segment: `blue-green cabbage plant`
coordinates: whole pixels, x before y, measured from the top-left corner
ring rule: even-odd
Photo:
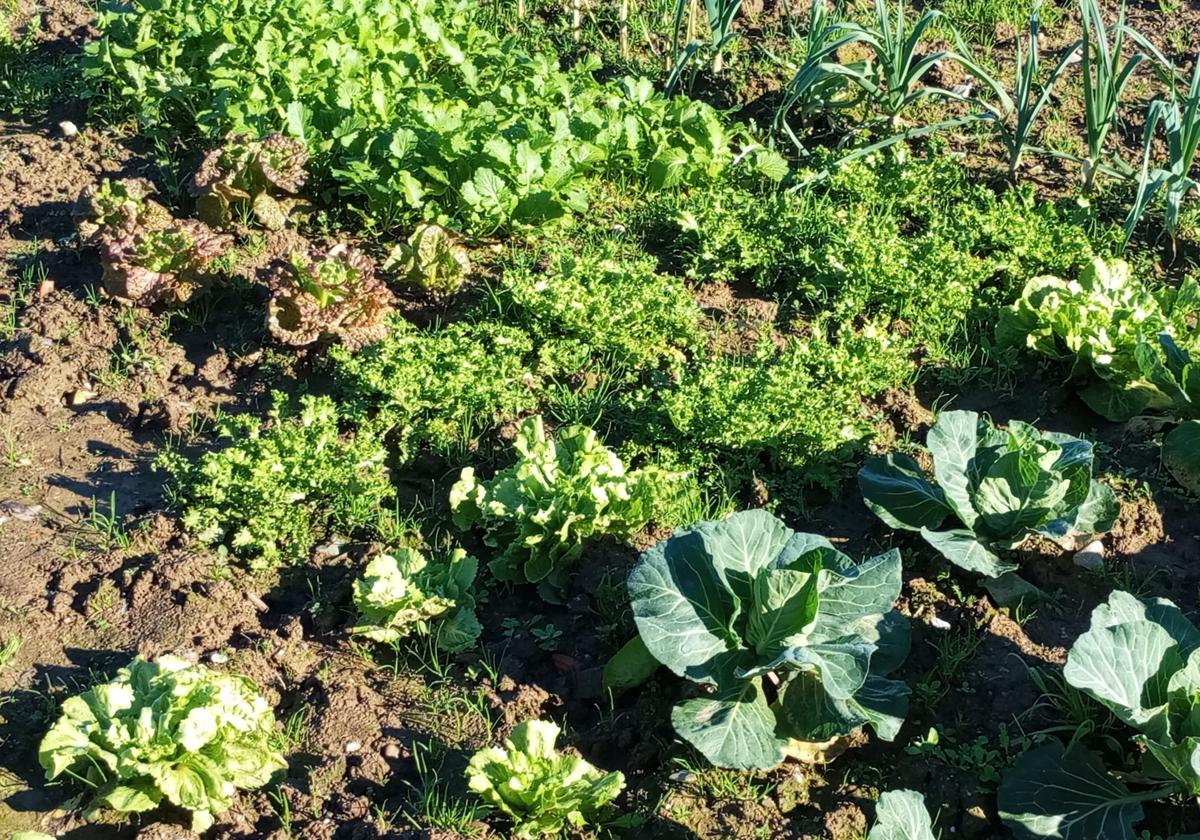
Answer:
[[[1076,534],[1102,534],[1112,527],[1120,508],[1112,489],[1092,478],[1094,452],[1090,442],[1059,433],[1044,432],[1016,420],[1003,430],[970,411],[944,411],[928,434],[927,445],[936,474],[932,483],[914,459],[901,453],[869,458],[857,477],[867,506],[890,527],[921,532],[923,538],[952,564],[994,578],[1018,567],[1000,558],[999,552],[1016,548],[1036,533],[1061,542]]]
[[[911,790],[896,790],[883,793],[877,803],[877,815],[876,822],[867,836],[866,840],[936,840],[933,830],[932,822],[922,794]]]
[[[1078,743],[1065,747],[1055,743],[1025,753],[1003,780],[998,796],[1000,814],[1019,838],[1063,838],[1067,840],[1135,840],[1134,824],[1143,818],[1142,802],[1180,794],[1193,798],[1200,797],[1200,632],[1176,605],[1165,599],[1143,600],[1118,590],[1092,612],[1090,628],[1074,642],[1063,673],[1067,683],[1104,705],[1133,731],[1141,762],[1141,773],[1119,778],[1105,767],[1102,757]],[[1133,791],[1127,782],[1137,782]]]
[[[629,576],[628,589],[639,634],[650,654],[674,673],[705,686],[708,694],[676,704],[671,716],[676,732],[718,766],[740,769],[766,769],[779,765],[798,742],[824,742],[844,736],[869,723],[884,740],[894,739],[907,712],[908,687],[885,677],[907,657],[910,635],[909,623],[892,607],[901,589],[901,557],[895,550],[856,565],[821,536],[794,532],[767,511],[750,509],[723,520],[697,523],[645,552]]]

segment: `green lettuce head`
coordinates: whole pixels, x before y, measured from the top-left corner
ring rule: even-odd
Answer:
[[[393,643],[412,634],[431,635],[439,647],[452,652],[459,652],[472,646],[482,630],[474,610],[475,602],[472,589],[477,570],[477,561],[458,548],[445,559],[428,560],[417,550],[403,549],[394,553],[378,555],[368,564],[363,577],[354,583],[354,603],[361,621],[351,632],[379,642]]]
[[[62,703],[62,714],[40,744],[39,759],[50,781],[67,775],[86,783],[95,792],[90,811],[107,808],[124,813],[154,810],[164,800],[192,813],[192,830],[202,833],[213,824],[215,816],[227,810],[236,791],[260,788],[288,765],[275,745],[275,720],[271,707],[251,681],[241,677],[213,672],[177,656],[165,655],[152,662],[137,657],[114,678]]]
[[[514,836],[526,840],[547,835],[559,835],[566,826],[582,827],[606,804],[616,797],[624,787],[624,775],[619,772],[604,773],[577,756],[559,753],[554,746],[561,729],[552,722],[529,721],[517,726],[503,748],[493,747],[482,749],[471,758],[466,771],[469,787],[489,803],[510,817],[515,825]]]

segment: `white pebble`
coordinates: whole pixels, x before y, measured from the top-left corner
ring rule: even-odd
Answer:
[[[929,622],[932,627],[941,630],[950,630],[952,626],[950,623],[939,617],[935,616]]]
[[[59,123],[59,128],[65,138],[71,139],[77,136],[79,131],[76,125],[70,121],[63,121]]]
[[[346,753],[350,754],[358,752],[361,748],[361,743],[356,740],[351,740],[346,742],[344,748]]]

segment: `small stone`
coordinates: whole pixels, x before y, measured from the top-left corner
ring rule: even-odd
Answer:
[[[61,121],[58,126],[64,137],[68,139],[73,139],[78,135],[79,131],[78,128],[72,121]]]
[[[382,749],[382,754],[385,759],[396,760],[400,758],[402,753],[400,747],[396,744],[388,744]]]
[[[269,612],[269,607],[259,596],[251,592],[244,592],[246,598],[259,612]]]
[[[210,662],[215,665],[222,665],[227,663],[229,659],[228,655],[220,651],[212,651],[208,657]]]
[[[1091,572],[1102,572],[1105,567],[1105,549],[1103,543],[1099,540],[1094,540],[1074,555],[1073,562],[1078,567]]]
[[[950,623],[939,617],[935,616],[930,619],[929,625],[936,629],[941,630],[949,630],[953,627]]]
[[[679,771],[668,776],[671,781],[681,784],[685,784],[690,782],[696,778],[694,774],[688,771]]]
[[[344,749],[347,754],[351,754],[356,753],[361,750],[361,743],[355,739],[345,742]]]
[[[4,519],[11,518],[25,522],[34,522],[42,513],[43,509],[41,505],[30,505],[14,500],[0,501],[0,514]]]
[[[70,392],[66,395],[66,402],[69,407],[76,407],[85,404],[95,396],[95,392],[88,389],[81,389]]]

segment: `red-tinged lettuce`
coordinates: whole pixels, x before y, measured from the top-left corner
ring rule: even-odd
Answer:
[[[74,216],[83,242],[96,248],[100,256],[104,289],[116,299],[128,305],[176,304],[188,301],[197,290],[207,286],[219,275],[218,261],[233,249],[234,239],[194,220],[177,220],[163,207],[151,199],[155,192],[153,185],[141,178],[115,181],[106,180],[83,191],[74,208]]]
[[[158,807],[164,800],[192,813],[192,829],[200,833],[210,828],[215,817],[228,809],[237,791],[258,789],[288,765],[276,745],[276,726],[272,709],[254,684],[245,678],[215,672],[176,656],[165,655],[152,663],[137,657],[112,680],[64,701],[61,715],[40,744],[39,759],[50,781],[66,776],[84,782],[92,793],[91,812],[107,808],[123,813],[144,812]]]
[[[123,225],[103,229],[97,236],[97,246],[101,257],[103,286],[111,296],[128,305],[177,304],[186,302],[199,290],[210,285],[220,273],[214,264],[234,246],[232,238],[194,220],[173,220],[165,227],[158,229],[146,228],[131,220]]]
[[[73,209],[73,217],[79,231],[81,240],[86,244],[94,244],[99,234],[106,230],[131,223],[142,229],[157,230],[168,227],[174,221],[167,210],[151,198],[158,192],[149,180],[138,178],[118,180],[105,179],[98,184],[86,187],[77,200]]]
[[[358,347],[383,339],[388,335],[387,318],[395,309],[395,296],[382,281],[376,277],[374,264],[366,255],[344,244],[337,244],[329,248],[310,246],[307,251],[294,251],[286,258],[274,260],[265,271],[270,293],[268,308],[268,326],[273,336],[290,346],[305,346],[324,340],[337,340],[350,347]]]
[[[277,133],[257,141],[245,135],[231,134],[224,145],[207,153],[194,177],[190,192],[195,197],[197,213],[202,220],[217,227],[228,227],[237,220],[240,214],[249,214],[266,229],[279,230],[286,226],[290,218],[308,208],[304,201],[295,197],[307,179],[308,151],[301,142]]]

